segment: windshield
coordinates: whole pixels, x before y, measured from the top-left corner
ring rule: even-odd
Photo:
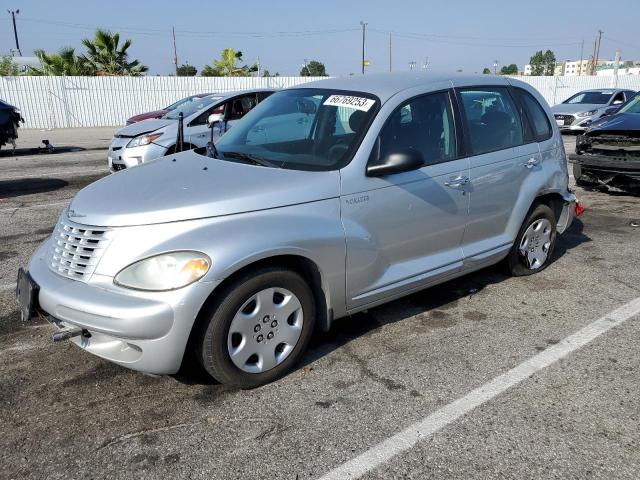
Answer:
[[[612,91],[590,91],[586,92],[581,92],[571,97],[563,102],[565,104],[607,104],[613,93]]]
[[[350,161],[379,106],[379,102],[374,96],[364,93],[322,89],[301,88],[276,92],[246,115],[242,120],[220,139],[216,145],[219,158],[232,161],[239,161],[282,168],[305,170],[333,170],[341,168]]]
[[[181,100],[178,105],[161,118],[176,120],[179,118],[179,114],[182,113],[185,118],[210,105],[215,98],[216,97],[191,97]]]
[[[640,114],[640,93],[634,97],[625,105],[620,108],[617,113],[631,113]]]

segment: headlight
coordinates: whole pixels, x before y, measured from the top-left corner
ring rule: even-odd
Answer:
[[[596,114],[598,110],[596,110],[598,109],[594,110],[583,112],[577,114],[577,117],[586,117],[591,116]]]
[[[136,262],[126,267],[115,276],[114,283],[120,286],[133,289],[149,291],[165,291],[178,289],[186,286],[202,278],[210,268],[211,263],[209,257],[201,252],[191,251],[175,251],[154,256]]]
[[[164,134],[162,133],[151,133],[149,134],[141,135],[132,139],[127,145],[127,147],[134,147],[147,145],[153,142],[158,138]]]

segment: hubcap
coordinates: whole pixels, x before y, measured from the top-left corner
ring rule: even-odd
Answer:
[[[551,236],[552,230],[551,223],[545,218],[534,221],[525,231],[520,244],[519,251],[521,255],[525,257],[529,268],[533,270],[540,268],[546,262],[551,244]]]
[[[231,359],[235,366],[246,372],[253,373],[260,373],[270,370],[286,359],[296,346],[302,332],[303,320],[303,312],[301,304],[297,297],[291,292],[285,289],[276,287],[265,289],[251,296],[239,309],[232,320],[228,336],[228,351]]]

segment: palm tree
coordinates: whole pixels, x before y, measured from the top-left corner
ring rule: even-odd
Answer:
[[[61,49],[58,53],[47,53],[43,50],[35,50],[34,53],[41,63],[41,68],[33,67],[29,69],[29,75],[44,76],[56,76],[63,75],[72,76],[95,75],[95,70],[92,65],[88,64],[84,58],[75,54],[74,48],[70,47],[66,47]]]
[[[204,66],[201,72],[201,76],[216,76],[239,77],[250,76],[251,72],[255,72],[258,68],[256,64],[249,66],[245,65],[240,67],[237,63],[242,61],[242,51],[236,51],[232,48],[227,48],[222,51],[222,54],[220,60],[213,60],[213,66],[208,65]]]
[[[127,51],[133,42],[129,39],[125,40],[120,46],[120,34],[98,29],[95,33],[94,40],[84,38],[82,41],[87,50],[87,54],[82,56],[85,61],[94,68],[97,75],[125,75],[138,76],[147,71],[147,67],[141,64],[138,60],[128,61],[128,56]]]

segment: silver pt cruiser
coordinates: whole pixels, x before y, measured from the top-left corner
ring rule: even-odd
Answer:
[[[569,226],[575,214],[575,197],[570,191],[563,143],[548,106],[534,89],[512,78],[444,76],[432,74],[387,74],[345,79],[329,79],[277,92],[253,109],[211,149],[180,153],[102,179],[81,190],[62,214],[52,236],[37,250],[25,271],[20,270],[17,291],[25,318],[42,311],[58,328],[56,339],[69,339],[86,351],[130,368],[154,374],[177,373],[186,354],[194,355],[208,372],[219,381],[248,388],[272,381],[290,370],[301,357],[315,328],[328,330],[334,320],[502,261],[513,275],[526,275],[543,270],[552,258],[557,236]]]

